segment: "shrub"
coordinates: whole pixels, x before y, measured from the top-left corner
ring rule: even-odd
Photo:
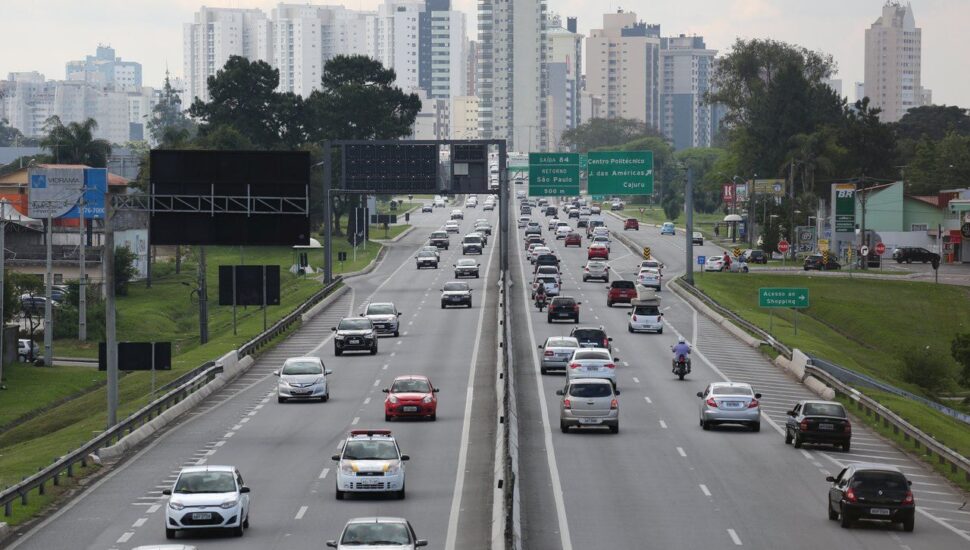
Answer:
[[[904,352],[902,358],[903,366],[902,373],[903,379],[907,382],[918,386],[933,394],[947,388],[952,382],[952,378],[955,370],[950,358],[935,350],[924,348],[920,349],[911,349]]]

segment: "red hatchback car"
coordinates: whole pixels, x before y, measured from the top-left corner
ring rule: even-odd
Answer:
[[[639,231],[639,223],[637,219],[633,218],[629,218],[624,221],[624,230],[632,229]]]
[[[385,402],[385,420],[390,421],[397,418],[408,417],[415,417],[426,418],[432,421],[436,420],[437,398],[436,393],[440,390],[434,387],[428,377],[420,375],[408,375],[395,378],[390,387],[383,390],[387,395]]]
[[[609,260],[609,249],[606,245],[594,243],[588,247],[588,259],[600,259]]]
[[[572,232],[567,235],[564,240],[564,246],[567,247],[573,245],[581,247],[582,243],[582,239],[580,234],[576,232]]]
[[[614,280],[608,289],[607,302],[607,306],[611,307],[616,303],[630,303],[637,298],[637,291],[633,281],[623,280]]]

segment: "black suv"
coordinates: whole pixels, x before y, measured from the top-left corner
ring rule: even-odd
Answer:
[[[429,244],[438,248],[448,250],[450,243],[450,239],[448,233],[444,231],[436,231],[431,234],[429,240]]]
[[[902,247],[894,250],[892,256],[898,263],[911,263],[914,261],[925,263],[930,262],[939,262],[940,258],[939,254],[934,253],[920,247]]]
[[[792,410],[788,411],[788,418],[786,423],[784,440],[786,444],[794,444],[795,448],[800,448],[803,443],[825,443],[840,446],[844,452],[848,452],[850,448],[851,432],[851,424],[842,403],[827,401],[812,401],[799,401]]]
[[[576,338],[582,348],[603,348],[611,351],[611,344],[612,338],[608,337],[604,328],[601,326],[599,327],[579,327],[575,328],[571,331],[570,336]]]
[[[547,321],[551,323],[556,320],[571,320],[578,325],[579,319],[579,306],[582,304],[571,297],[554,297],[547,307]]]
[[[845,468],[835,477],[830,476],[825,479],[832,483],[828,496],[828,516],[830,520],[841,520],[842,528],[849,528],[856,520],[863,519],[883,520],[902,524],[904,531],[912,532],[914,528],[915,504],[910,481],[894,466],[878,464],[854,463]]]
[[[557,214],[557,210],[555,206],[549,206],[545,207],[545,214],[546,216],[555,217]]]
[[[741,257],[742,261],[751,264],[753,263],[758,264],[768,264],[768,257],[763,250],[757,249],[749,249],[744,251]]]
[[[336,327],[331,327],[334,334],[334,347],[335,355],[340,356],[345,351],[355,350],[360,351],[368,351],[372,355],[376,354],[378,350],[377,336],[372,320],[366,317],[349,317],[341,320]]]
[[[829,255],[827,263],[823,262],[823,256],[820,254],[813,254],[805,258],[803,267],[805,271],[812,270],[817,270],[821,271],[828,270],[837,270],[841,268],[841,266],[835,258],[834,255]]]

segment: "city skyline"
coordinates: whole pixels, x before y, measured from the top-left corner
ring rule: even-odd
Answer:
[[[0,47],[0,78],[11,72],[38,71],[50,79],[64,79],[64,64],[101,44],[113,46],[121,57],[143,64],[145,86],[160,86],[167,66],[173,76],[182,76],[182,27],[200,7],[260,8],[268,14],[280,3],[267,0],[145,0],[134,4],[118,0],[93,0],[82,5],[66,0],[46,0],[41,3],[51,9],[37,10],[37,3],[24,0],[4,0],[5,19],[24,23],[5,30],[8,38]],[[784,5],[771,0],[733,0],[729,1],[689,0],[646,8],[615,1],[591,3],[583,0],[549,0],[549,12],[578,18],[578,30],[582,35],[602,26],[602,16],[624,5],[647,23],[660,24],[664,36],[684,34],[703,36],[708,47],[726,54],[736,38],[770,37],[834,55],[840,70],[836,76],[843,81],[845,94],[854,99],[853,84],[864,80],[864,32],[878,17],[885,0],[870,0],[848,3],[830,0]],[[917,25],[923,29],[923,86],[933,91],[934,103],[970,107],[970,73],[952,70],[948,52],[966,51],[970,41],[960,24],[970,16],[970,3],[959,0],[919,0],[912,3]],[[454,0],[455,9],[466,12],[469,31],[477,28],[477,0]],[[382,0],[349,0],[341,4],[350,9],[375,10]],[[38,45],[36,28],[43,27],[59,31],[48,33],[44,45]],[[837,9],[840,17],[830,16]],[[817,31],[824,24],[825,34]],[[478,38],[469,32],[469,40]]]

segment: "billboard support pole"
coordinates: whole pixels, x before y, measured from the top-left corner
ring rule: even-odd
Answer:
[[[332,215],[331,192],[332,179],[331,142],[327,139],[323,145],[323,180],[324,210],[323,214],[324,228],[324,283],[328,286],[333,280],[332,263],[333,259],[332,248]]]
[[[233,332],[234,336],[237,335],[237,313],[236,278],[237,266],[232,266],[232,291],[233,301],[232,305],[233,323]]]
[[[198,276],[199,280],[198,285],[199,310],[200,340],[200,344],[205,344],[209,341],[208,326],[207,286],[206,280],[207,276],[206,270],[207,270],[205,255],[205,246],[199,246],[199,271]]]
[[[262,294],[263,316],[264,333],[267,329],[267,284],[266,279],[267,275],[266,270],[266,266],[265,263],[262,267]]]
[[[84,209],[85,203],[84,199],[85,197],[83,191],[81,197],[79,204],[79,234],[80,238],[79,253],[79,281],[78,286],[79,290],[78,315],[78,340],[83,342],[87,339],[86,316],[86,273],[85,222]]]
[[[116,327],[115,293],[114,252],[114,237],[112,225],[113,210],[110,198],[105,202],[105,223],[103,273],[103,277],[105,289],[105,306],[106,314],[105,321],[106,343],[107,395],[107,429],[113,427],[117,422],[118,392],[118,373]]]
[[[44,340],[44,364],[47,368],[52,366],[53,327],[52,318],[52,306],[51,302],[52,290],[52,217],[49,213],[47,218],[46,239],[46,258],[45,281],[45,294],[46,298],[45,303]]]
[[[7,222],[5,216],[5,212],[8,202],[4,199],[0,199],[0,380],[3,380],[3,370],[5,359],[4,351],[5,351],[6,332],[5,309],[6,305],[5,300],[5,234]]]
[[[685,249],[686,253],[686,283],[692,286],[694,285],[693,268],[693,190],[693,174],[692,167],[688,165],[686,177],[685,203],[686,223],[686,245]]]
[[[155,344],[154,340],[151,344],[151,351],[152,355],[151,360],[151,392],[154,396],[156,385],[156,379],[155,356]]]

